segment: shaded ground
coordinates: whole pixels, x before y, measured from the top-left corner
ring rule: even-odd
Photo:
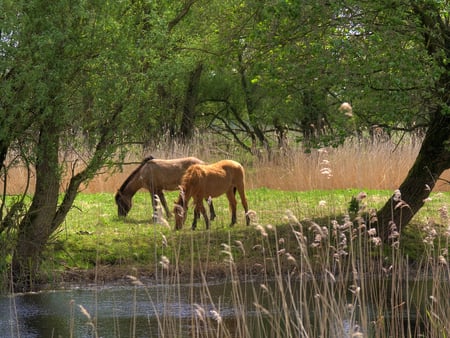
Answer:
[[[156,273],[154,268],[139,266],[141,267],[101,265],[93,269],[84,269],[72,268],[53,276],[53,279],[49,281],[49,276],[46,277],[46,281],[39,285],[37,289],[55,289],[73,286],[94,285],[126,285],[132,283],[135,279],[145,284],[156,283],[158,284],[166,282],[183,284],[207,282],[216,282],[218,281],[225,282],[233,277],[229,267],[224,265],[220,265],[210,266],[205,273],[199,268],[185,270],[181,269],[177,272],[172,269],[169,271],[157,271]],[[250,271],[243,266],[235,269],[234,273],[242,280],[250,278],[254,280],[267,277],[264,270],[256,267]]]

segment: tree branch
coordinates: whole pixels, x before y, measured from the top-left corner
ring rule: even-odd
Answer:
[[[187,1],[182,9],[175,18],[170,21],[168,25],[168,31],[171,32],[174,27],[187,15],[189,11],[192,6],[197,0],[190,0],[188,1]]]
[[[117,107],[108,123],[100,128],[100,138],[95,149],[94,154],[86,168],[71,178],[67,189],[66,190],[63,200],[58,209],[52,222],[52,231],[56,229],[64,220],[67,214],[71,208],[78,192],[80,185],[94,176],[97,171],[104,163],[104,156],[108,153],[108,149],[111,144],[113,144],[114,136],[113,130],[115,129],[114,125],[123,107]]]

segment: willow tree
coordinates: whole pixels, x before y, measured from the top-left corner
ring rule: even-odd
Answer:
[[[418,1],[369,2],[353,1],[334,2],[320,1],[313,3],[307,1],[266,3],[247,1],[241,4],[239,15],[248,25],[237,25],[243,22],[234,17],[234,24],[236,35],[232,35],[245,56],[245,76],[250,80],[247,95],[253,95],[253,103],[258,98],[258,106],[252,105],[254,118],[259,121],[269,121],[266,116],[272,116],[271,127],[281,120],[290,127],[308,120],[313,121],[307,114],[319,113],[325,118],[329,128],[316,142],[320,144],[336,144],[348,136],[353,136],[352,131],[346,123],[355,123],[362,129],[377,125],[388,131],[393,130],[405,133],[413,132],[418,129],[426,131],[419,154],[405,179],[399,188],[401,195],[393,195],[378,213],[378,227],[384,239],[388,239],[391,230],[401,231],[420,209],[438,181],[443,171],[450,168],[450,31],[449,4],[445,1],[422,0]],[[349,120],[337,108],[344,100],[353,104],[353,120]],[[335,109],[326,109],[331,103]],[[313,101],[307,100],[315,93]]]
[[[424,70],[429,70],[429,86],[422,94],[421,110],[422,120],[427,128],[425,136],[418,155],[413,165],[399,188],[400,194],[394,194],[391,198],[378,213],[378,220],[383,237],[388,240],[393,230],[399,231],[407,225],[424,204],[430,193],[438,182],[441,175],[445,170],[450,168],[450,61],[450,23],[449,8],[447,2],[430,1],[411,1],[407,9],[411,19],[407,21],[414,27],[418,42],[416,46],[419,51],[417,55],[426,54],[423,58],[425,62],[419,59],[416,66]],[[401,6],[397,6],[397,10],[406,10]]]
[[[345,124],[347,117],[337,109],[340,103],[348,100],[353,106],[353,121],[361,128],[377,125],[385,129],[407,133],[419,128],[426,131],[419,155],[399,189],[401,195],[393,195],[378,213],[378,226],[381,234],[387,241],[391,230],[401,231],[421,208],[443,172],[450,167],[450,41],[450,24],[449,7],[447,1],[418,1],[369,2],[353,1],[336,2],[320,1],[313,4],[307,1],[272,3],[260,10],[258,23],[247,39],[253,48],[249,53],[253,58],[252,78],[257,79],[258,86],[264,86],[284,98],[272,113],[274,117],[278,116],[291,126],[315,110],[325,116],[330,128],[317,140],[318,144],[335,144],[351,134],[351,128]],[[306,100],[312,92],[316,94],[314,101]],[[289,106],[294,107],[293,115],[288,114]],[[325,107],[334,103],[334,111]],[[324,108],[315,109],[318,105]]]
[[[0,50],[1,56],[0,83],[3,92],[0,98],[0,149],[3,169],[8,161],[17,156],[35,171],[35,189],[31,203],[27,208],[11,208],[7,214],[2,213],[0,236],[3,250],[10,247],[11,265],[14,287],[18,290],[30,289],[39,271],[40,264],[51,236],[58,230],[72,206],[82,183],[86,183],[102,168],[112,164],[125,142],[133,142],[146,132],[142,127],[155,126],[158,117],[149,107],[154,89],[153,79],[158,71],[156,65],[161,51],[155,47],[166,45],[158,24],[159,6],[143,1],[102,3],[79,1],[61,1],[53,2],[34,0],[30,1],[3,1],[1,5]],[[63,186],[63,177],[70,180]],[[2,180],[8,173],[2,170]],[[16,216],[17,222],[9,222]]]
[[[419,1],[316,1],[236,1],[225,2],[210,2],[205,8],[194,4],[190,18],[203,17],[214,33],[194,41],[206,41],[206,45],[196,45],[197,57],[201,58],[201,51],[214,52],[214,58],[206,58],[204,53],[203,74],[198,85],[206,84],[196,101],[204,104],[198,107],[213,127],[220,124],[236,138],[236,129],[265,143],[265,134],[279,124],[313,135],[314,130],[307,130],[309,125],[315,124],[314,128],[328,128],[315,141],[319,145],[340,143],[345,137],[354,136],[350,123],[362,129],[376,125],[388,131],[413,132],[418,129],[426,131],[418,157],[400,187],[401,199],[394,195],[378,213],[378,224],[383,237],[387,240],[392,225],[401,230],[420,209],[434,187],[443,171],[450,167],[449,150],[450,125],[449,120],[449,69],[450,49],[449,7],[446,1],[423,0]],[[346,101],[353,105],[353,117],[351,121],[342,113],[338,112],[339,104]]]
[[[449,74],[450,38],[449,10],[447,2],[431,1],[412,1],[372,2],[348,1],[335,5],[334,14],[330,26],[334,36],[327,48],[333,51],[332,68],[341,77],[335,86],[330,88],[331,92],[344,101],[350,101],[353,105],[354,120],[358,124],[367,126],[376,125],[388,131],[397,131],[403,133],[411,133],[418,129],[426,131],[418,156],[398,190],[377,213],[377,224],[381,235],[385,240],[389,239],[392,231],[400,232],[407,225],[422,206],[444,171],[450,168],[450,123]]]

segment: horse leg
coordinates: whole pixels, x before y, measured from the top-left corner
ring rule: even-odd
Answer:
[[[165,210],[167,217],[170,218],[171,216],[171,214],[166,201],[165,196],[162,190],[159,190],[158,193],[158,195],[160,199],[161,203]]]
[[[152,219],[153,223],[156,223],[158,219],[156,212],[156,202],[155,195],[157,195],[157,193],[152,191],[150,191],[152,206],[152,211],[153,209],[152,215]]]
[[[250,223],[250,218],[248,214],[248,205],[245,193],[244,187],[239,185],[237,189],[245,212],[246,220],[246,225],[248,226]]]
[[[193,222],[191,228],[193,230],[195,230],[197,225],[197,219],[199,218],[200,214],[198,210],[197,211],[197,207],[194,207],[194,215]]]
[[[205,221],[205,225],[207,230],[209,229],[210,223],[209,219],[203,204],[202,200],[200,198],[200,201],[196,203],[194,211],[194,215],[195,225],[197,220],[200,216],[200,214],[202,214]],[[195,230],[195,227],[193,222],[192,230]]]
[[[215,211],[213,204],[212,199],[210,196],[208,199],[205,199],[207,202],[209,206],[210,215],[210,219],[211,221],[215,219],[216,216]]]
[[[237,205],[235,194],[235,189],[236,188],[232,187],[226,192],[227,199],[228,198],[230,210],[231,210],[232,217],[231,218],[231,222],[230,226],[232,226],[235,224],[236,224],[237,219],[236,214],[236,203]]]
[[[200,211],[202,214],[205,221],[205,225],[207,230],[209,229],[210,225],[210,218],[209,218],[205,208],[204,207],[203,203],[201,203],[200,207]]]

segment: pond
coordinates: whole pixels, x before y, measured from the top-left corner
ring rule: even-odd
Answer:
[[[302,316],[308,317],[319,328],[309,327],[304,328],[309,332],[316,332],[318,337],[321,332],[320,324],[322,320],[333,327],[336,322],[336,329],[326,328],[327,336],[334,332],[341,332],[335,336],[350,337],[354,332],[355,315],[333,314],[334,309],[324,310],[329,305],[317,303],[317,295],[310,294],[311,286],[295,285],[293,289],[298,291],[288,297],[295,300],[289,305],[290,319],[284,318],[281,309],[286,303],[280,296],[267,295],[267,290],[278,287],[274,281],[263,287],[260,282],[237,283],[233,282],[218,282],[205,284],[151,284],[95,286],[72,287],[67,289],[0,297],[0,337],[7,338],[24,337],[28,338],[41,337],[172,337],[199,336],[206,337],[206,331],[211,330],[211,336],[270,336],[275,332],[284,332],[285,326],[275,327],[285,319],[295,325],[303,321],[303,318],[296,322],[292,318]],[[398,309],[405,312],[398,317],[405,319],[397,322],[400,326],[411,325],[412,332],[417,332],[413,307],[409,305],[409,311]],[[375,303],[365,302],[366,320],[375,322],[380,311]],[[355,300],[350,289],[346,296],[336,294],[336,308],[345,308]],[[423,285],[414,285],[411,289],[420,290],[421,297],[427,297],[430,281],[422,281]],[[303,307],[299,305],[302,301],[300,297],[306,297],[310,303]],[[389,322],[389,311],[383,314],[384,321]],[[374,336],[373,332],[365,332],[364,336]],[[226,330],[218,330],[219,322]],[[310,313],[304,313],[306,307]],[[341,306],[337,303],[344,301]],[[321,318],[323,316],[334,318]]]
[[[65,290],[57,290],[0,297],[0,337],[4,338],[13,337],[109,337],[153,337],[160,336],[162,332],[171,332],[168,336],[178,335],[183,336],[191,332],[191,321],[199,310],[204,311],[204,315],[213,319],[216,313],[220,313],[221,320],[226,320],[235,316],[235,310],[223,294],[228,288],[225,284],[208,284],[208,291],[215,297],[221,301],[220,308],[210,303],[208,305],[200,304],[192,305],[188,300],[203,289],[200,284],[188,285],[175,285],[129,286],[75,287]]]

